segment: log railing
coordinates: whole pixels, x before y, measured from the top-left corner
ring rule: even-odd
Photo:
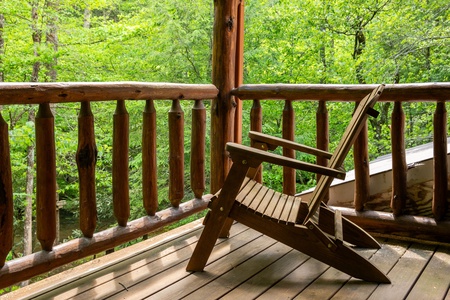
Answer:
[[[0,267],[0,288],[25,280],[67,263],[107,250],[140,237],[156,229],[187,217],[206,208],[210,195],[205,195],[205,153],[206,111],[202,101],[215,98],[218,92],[215,86],[160,83],[115,82],[117,83],[57,83],[41,84],[31,83],[8,83],[0,84],[0,106],[36,104],[39,108],[35,120],[36,153],[36,215],[37,237],[41,245],[42,251],[10,261],[5,260],[13,244],[13,195],[8,126],[0,113]],[[56,232],[56,177],[55,122],[50,103],[67,103],[76,102],[80,103],[80,112],[78,118],[78,146],[75,159],[78,166],[80,214],[80,228],[84,237],[55,246]],[[96,101],[116,101],[116,108],[113,117],[112,207],[118,226],[104,231],[96,232],[97,212],[95,174],[97,153],[94,129],[94,117],[89,104]],[[142,200],[147,216],[130,221],[129,171],[129,118],[126,105],[129,100],[140,100],[145,101],[142,124]],[[169,199],[172,207],[158,212],[158,203],[156,163],[156,141],[158,134],[154,102],[158,100],[172,101],[172,107],[168,113],[169,133]],[[183,202],[185,185],[184,170],[184,113],[180,105],[181,101],[192,101],[192,147],[190,171],[191,187],[196,199]]]
[[[392,114],[392,131],[391,135],[392,145],[392,181],[391,214],[368,212],[364,211],[365,202],[369,199],[370,193],[368,162],[368,143],[367,126],[361,133],[354,145],[355,187],[353,203],[354,207],[352,212],[346,210],[348,216],[364,225],[368,230],[379,233],[394,233],[402,236],[427,238],[434,241],[450,243],[450,222],[443,220],[449,211],[448,200],[447,130],[447,115],[445,103],[450,101],[450,83],[425,83],[421,84],[403,84],[387,85],[379,101],[389,101],[394,102],[394,108]],[[243,100],[253,100],[253,105],[250,114],[250,130],[261,131],[262,126],[263,112],[261,105],[261,100],[284,101],[282,136],[289,139],[293,139],[295,123],[292,107],[292,101],[318,101],[317,117],[317,148],[328,150],[328,113],[326,107],[326,101],[346,101],[357,102],[374,89],[376,85],[302,85],[280,84],[256,84],[254,85],[245,85],[233,90],[232,94]],[[436,103],[434,118],[434,178],[432,208],[434,219],[408,216],[403,215],[407,197],[407,173],[408,169],[406,164],[404,135],[405,119],[401,103],[412,101],[431,102]],[[283,175],[283,192],[292,194],[295,192],[295,175],[294,170],[285,168]],[[289,151],[283,151],[284,155],[293,156]],[[320,165],[327,162],[319,161]],[[442,232],[447,232],[447,234],[438,234]]]

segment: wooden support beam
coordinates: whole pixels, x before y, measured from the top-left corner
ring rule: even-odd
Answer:
[[[156,121],[156,111],[153,100],[147,100],[143,113],[142,149],[142,176],[143,180],[142,184],[143,192],[143,205],[148,216],[154,216],[158,208],[157,174],[157,161],[156,159],[157,155],[156,151],[157,147],[156,138],[157,134]]]
[[[237,96],[241,99],[246,99],[250,100],[257,99],[308,100],[358,101],[378,86],[375,84],[246,84],[232,91],[233,95]],[[440,82],[438,83],[422,83],[400,84],[386,84],[385,89],[378,101],[398,101],[411,102],[415,101],[428,102],[433,102],[437,100],[446,101],[450,98],[450,82]]]
[[[0,268],[4,265],[6,259],[12,247],[14,238],[13,237],[13,218],[14,214],[13,209],[13,200],[12,179],[9,140],[8,125],[3,118],[0,110],[0,187],[1,185],[0,194]]]
[[[407,190],[407,170],[404,134],[405,130],[405,115],[402,108],[402,102],[396,101],[394,104],[394,108],[392,113],[391,134],[392,156],[392,188],[391,205],[394,215],[400,215],[404,209],[406,204]]]
[[[43,250],[51,251],[56,238],[56,157],[54,127],[54,117],[50,109],[49,103],[44,103],[39,105],[39,109],[37,113],[35,121],[36,141],[36,215],[37,237]]]
[[[119,225],[125,227],[130,216],[129,183],[129,116],[125,105],[125,101],[121,100],[117,102],[116,109],[113,118],[113,144],[112,155],[113,153],[112,174],[113,202],[114,215]]]
[[[370,186],[369,181],[370,173],[369,166],[368,143],[368,131],[367,120],[362,127],[360,132],[357,137],[353,146],[353,154],[355,177],[354,204],[357,211],[362,211],[364,208],[364,204],[370,197]]]
[[[195,100],[208,99],[212,99],[217,96],[218,92],[217,88],[211,84],[189,84],[167,83],[124,82],[123,82],[62,82],[58,83],[0,83],[0,105],[15,104],[38,104],[47,102],[54,103],[79,102],[88,101],[107,101],[112,99],[119,100],[138,100],[157,99],[162,100],[185,99]]]
[[[318,101],[318,107],[316,113],[316,134],[317,138],[316,143],[317,149],[323,150],[328,152],[329,148],[329,117],[327,108],[326,101]],[[323,166],[327,166],[329,160],[322,156],[317,156],[316,161],[317,164]],[[327,204],[329,200],[329,193],[327,192],[324,196],[322,201]],[[316,176],[317,183],[322,175],[318,174]]]
[[[433,150],[434,152],[434,182],[433,193],[432,210],[436,220],[438,221],[443,220],[447,212],[448,186],[448,174],[447,151],[447,112],[445,102],[437,102],[436,109],[434,115],[434,128],[433,142],[434,146]]]
[[[171,108],[168,114],[169,132],[169,199],[173,207],[178,207],[184,196],[184,113],[181,107],[179,100],[173,100]]]
[[[212,79],[213,83],[219,90],[218,96],[214,98],[211,108],[211,192],[215,193],[221,188],[229,171],[230,163],[225,147],[226,143],[234,140],[234,117],[236,104],[234,98],[231,94],[231,90],[235,87],[236,46],[237,28],[237,9],[239,0],[225,0],[221,1],[214,1],[214,9],[215,13],[213,33],[213,41]]]
[[[94,126],[94,119],[89,102],[82,102],[78,120],[78,147],[76,155],[76,160],[78,169],[79,179],[80,224],[80,229],[85,237],[92,237],[96,227],[97,217],[96,194],[96,188],[95,169],[97,158],[97,149],[95,141]]]
[[[192,109],[192,122],[191,145],[191,163],[190,167],[191,181],[191,187],[193,191],[196,198],[201,198],[205,190],[205,184],[206,180],[205,175],[205,150],[206,128],[206,110],[203,104],[203,100],[196,100],[193,108]]]
[[[287,140],[294,141],[295,133],[295,113],[292,105],[292,101],[285,100],[285,105],[283,110],[282,127],[282,137]],[[294,195],[296,194],[296,170],[289,167],[283,167],[283,194]],[[291,158],[295,158],[295,151],[292,149],[284,147],[283,150],[283,156]]]

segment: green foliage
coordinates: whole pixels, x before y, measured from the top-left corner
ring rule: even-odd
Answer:
[[[448,1],[396,0],[341,0],[337,1],[301,0],[248,0],[246,4],[244,79],[246,83],[356,83],[360,80],[367,83],[402,83],[450,80],[449,52],[450,16]],[[51,63],[56,60],[57,81],[143,81],[195,83],[210,83],[213,16],[213,1],[173,0],[152,1],[148,0],[89,0],[83,1],[61,0],[58,7],[49,7],[47,0],[5,0],[0,2],[0,12],[6,17],[3,35],[5,42],[4,52],[0,54],[0,70],[7,82],[30,81],[34,63],[40,62],[39,81],[50,81]],[[78,215],[78,189],[77,168],[75,163],[78,104],[59,104],[55,109],[58,193],[61,199],[67,201],[66,209]],[[116,103],[92,103],[98,152],[96,175],[98,211],[101,220],[112,220],[111,178],[112,156],[112,118]],[[19,220],[24,206],[27,147],[34,143],[34,124],[27,119],[29,107],[7,106],[1,112],[10,125],[10,135],[15,205]],[[133,218],[144,215],[141,202],[141,132],[143,101],[127,101],[127,107],[130,117],[130,193]],[[157,151],[159,201],[162,209],[168,206],[168,137],[167,114],[171,105],[170,101],[155,101],[157,113],[158,142]],[[413,146],[430,141],[434,104],[408,103],[404,105],[407,122],[406,146]],[[390,152],[390,114],[393,108],[388,104],[376,104],[382,113],[378,121],[371,121],[369,127],[370,153],[373,158]],[[296,126],[295,140],[310,146],[315,146],[315,120],[316,102],[294,102]],[[350,118],[353,104],[339,102],[328,104],[330,119],[330,152],[334,149]],[[263,132],[277,136],[282,134],[282,114],[284,101],[262,101],[263,113]],[[191,102],[183,101],[182,105],[185,115],[185,178],[189,179]],[[265,181],[269,186],[280,188],[282,180],[282,168],[266,165]],[[310,173],[298,172],[298,190],[303,190],[315,184],[315,179]],[[58,31],[58,48],[53,48],[48,38],[50,20],[56,20]],[[355,58],[355,34],[363,32],[365,40],[361,53]],[[32,43],[33,28],[33,23],[42,35],[40,44]],[[35,22],[31,18],[31,6],[36,5],[39,17]],[[251,102],[244,102],[244,118],[248,118]],[[346,169],[352,169],[354,159],[350,156],[346,162]],[[193,197],[190,187],[186,186],[186,200]],[[249,130],[249,119],[244,119],[244,132]],[[310,155],[297,158],[312,162]],[[211,141],[207,133],[206,150]]]

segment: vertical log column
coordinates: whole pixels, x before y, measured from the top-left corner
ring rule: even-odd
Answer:
[[[228,0],[226,1],[214,1],[215,11],[213,34],[213,54],[212,82],[219,90],[218,98],[213,99],[211,110],[211,192],[215,193],[222,187],[230,166],[230,161],[225,150],[226,143],[234,140],[234,130],[233,126],[235,106],[235,102],[230,92],[234,88],[235,82],[235,70],[236,48],[237,8],[238,0]]]
[[[12,179],[9,142],[8,133],[8,126],[2,116],[0,110],[0,269],[4,265],[9,252],[12,248],[13,242],[13,200]]]
[[[240,87],[243,83],[243,70],[244,48],[244,0],[239,0],[237,11],[237,26],[236,49],[236,56],[235,83],[235,87]],[[234,123],[234,142],[238,143],[242,143],[242,107],[243,103],[240,99],[236,98],[236,105]]]
[[[205,190],[205,149],[206,127],[206,111],[202,100],[196,100],[193,108],[192,109],[192,123],[191,146],[191,162],[190,169],[191,183],[191,187],[194,193],[195,198],[201,199],[203,194]]]
[[[250,113],[250,130],[260,132],[262,132],[262,108],[260,102],[260,100],[255,99],[253,102]],[[262,179],[263,166],[262,163],[256,172],[257,173],[250,174],[252,175],[254,180],[261,183]],[[254,147],[256,146],[252,140],[251,142],[251,146]]]
[[[394,104],[394,108],[392,113],[391,132],[392,156],[392,167],[393,181],[391,201],[391,208],[396,216],[401,214],[406,204],[407,171],[404,136],[405,128],[405,117],[401,102],[397,100]]]
[[[444,218],[447,211],[448,183],[448,174],[447,151],[447,112],[445,102],[437,102],[437,106],[434,115],[434,182],[432,209],[435,218],[438,222]]]
[[[360,211],[364,210],[364,206],[365,202],[369,199],[370,195],[370,186],[369,182],[370,174],[369,166],[368,147],[368,131],[367,120],[362,127],[361,130],[356,139],[353,148],[355,179],[354,202],[355,210]],[[359,103],[356,103],[356,107],[358,107]]]
[[[95,141],[94,124],[94,119],[89,102],[82,102],[78,120],[78,147],[76,155],[76,160],[78,168],[79,179],[80,223],[80,229],[85,237],[90,238],[93,236],[96,226],[97,217],[96,196],[96,190],[95,169],[97,158],[97,149]]]
[[[329,122],[328,111],[326,105],[326,101],[318,101],[318,106],[316,114],[316,132],[317,140],[316,142],[317,148],[325,151],[329,151]],[[328,159],[321,157],[317,157],[317,164],[323,166],[328,166]],[[327,203],[329,199],[329,192],[327,192],[323,199],[323,202]],[[321,175],[317,174],[316,178],[318,182]]]
[[[142,184],[143,192],[143,205],[148,215],[154,216],[158,208],[157,176],[156,143],[156,112],[153,100],[147,100],[143,113],[142,151],[142,172],[143,180]]]
[[[169,116],[169,189],[169,199],[173,207],[177,208],[184,196],[184,113],[181,108],[179,100],[173,100],[171,108],[168,114]]]
[[[282,134],[283,138],[289,140],[294,141],[294,112],[291,100],[286,100],[283,112],[283,116],[282,127],[283,125]],[[287,167],[283,167],[283,193],[290,195],[294,195],[296,192],[296,176],[295,169]],[[283,148],[283,155],[291,158],[295,158],[295,151],[291,149]]]
[[[112,173],[114,214],[119,226],[126,227],[130,215],[129,196],[129,159],[128,155],[129,147],[129,116],[123,99],[119,101],[117,101],[116,108],[113,118],[113,168]]]
[[[49,103],[44,103],[39,105],[39,109],[37,113],[35,121],[36,141],[36,178],[36,215],[37,237],[41,244],[42,249],[46,251],[51,251],[56,238],[56,158],[55,147],[54,124],[54,118],[50,108]]]

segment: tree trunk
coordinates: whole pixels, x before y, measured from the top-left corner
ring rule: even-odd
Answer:
[[[33,201],[32,197],[34,190],[34,176],[33,172],[34,168],[34,156],[35,146],[33,142],[27,149],[27,161],[26,184],[26,201],[24,225],[24,234],[23,238],[24,250],[24,256],[28,255],[32,253],[33,236],[32,231],[32,213]],[[41,32],[38,26],[38,4],[36,0],[31,3],[31,20],[32,38],[34,45],[34,56],[39,58],[38,48],[41,41]],[[40,67],[41,65],[39,60],[36,60],[32,68],[31,82],[38,82]],[[34,108],[29,107],[28,121],[35,123],[35,115]],[[29,281],[25,281],[21,283],[21,287],[28,285]]]
[[[48,79],[52,82],[57,82],[57,73],[56,69],[57,61],[57,54],[59,43],[58,44],[57,25],[57,16],[56,12],[59,5],[58,0],[53,1],[46,1],[46,6],[49,11],[48,16],[48,20],[46,34],[46,42],[47,46],[53,50],[53,56],[50,61],[46,62],[46,66]]]
[[[83,27],[87,29],[89,29],[91,25],[91,11],[89,5],[86,5],[85,9],[84,10],[84,14]]]

